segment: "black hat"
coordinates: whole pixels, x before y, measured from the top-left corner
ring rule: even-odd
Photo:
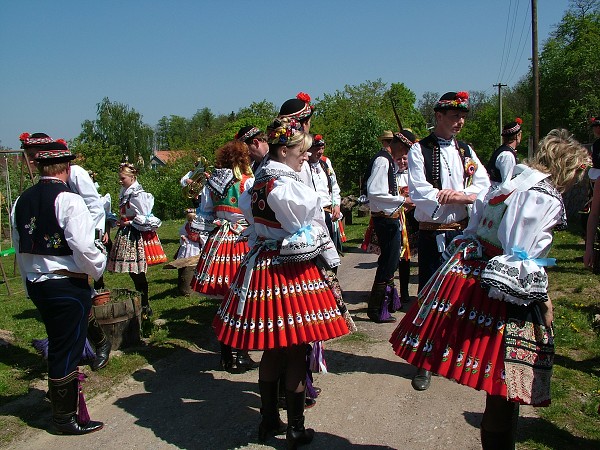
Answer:
[[[21,148],[24,149],[32,147],[41,147],[54,141],[51,137],[44,133],[36,133],[30,134],[24,131],[19,137],[21,144]]]
[[[468,92],[460,91],[462,92],[448,92],[441,97],[436,104],[433,111],[455,110],[459,110],[467,112],[469,111],[469,96]]]
[[[290,99],[284,102],[281,107],[279,113],[280,118],[286,117],[302,121],[310,118],[313,113],[314,106],[310,104],[311,99],[308,94],[301,92],[293,99]]]
[[[253,138],[261,133],[261,131],[259,128],[252,126],[246,126],[244,127],[243,127],[238,131],[234,137],[234,139],[239,140],[237,141],[245,142]]]
[[[313,141],[312,146],[315,147],[325,147],[326,144],[324,139],[322,135],[320,134],[318,134],[313,136]]]
[[[517,117],[514,121],[509,123],[504,126],[502,131],[501,134],[503,136],[509,136],[518,134],[521,130],[522,119]]]
[[[39,151],[36,153],[35,160],[39,163],[37,164],[46,165],[57,164],[73,160],[76,156],[69,150],[65,141],[61,139],[41,146]]]
[[[397,133],[394,133],[394,137],[392,142],[400,142],[404,145],[410,148],[414,143],[415,143],[416,139],[415,135],[410,131],[405,129]]]

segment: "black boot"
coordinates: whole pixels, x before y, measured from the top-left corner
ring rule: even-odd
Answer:
[[[482,446],[482,450],[515,450],[515,443],[512,439],[511,431],[492,432],[488,431],[483,428],[480,428],[481,442]]]
[[[244,372],[248,370],[252,370],[258,368],[259,364],[253,360],[250,356],[248,351],[242,350],[236,350],[236,367],[240,372]]]
[[[409,295],[410,273],[410,261],[406,260],[400,260],[399,265],[399,271],[400,293],[401,303],[404,305],[408,304],[410,299]]]
[[[94,345],[96,356],[95,360],[91,363],[91,369],[95,371],[99,370],[106,366],[109,360],[109,356],[111,349],[111,343],[96,319],[92,308],[88,320],[88,338],[93,345]]]
[[[295,449],[299,446],[308,444],[314,439],[314,430],[305,428],[304,423],[305,391],[298,393],[290,391],[286,391],[286,396],[288,423],[286,437],[287,449]]]
[[[220,348],[221,354],[220,365],[223,370],[227,371],[231,371],[233,367],[234,362],[233,358],[232,347],[229,346],[222,343],[220,343]]]
[[[390,323],[396,321],[395,317],[391,316],[388,310],[388,302],[386,302],[386,293],[387,283],[374,282],[368,301],[367,315],[372,322],[379,323]]]
[[[261,410],[262,420],[259,426],[258,435],[259,441],[263,442],[269,437],[273,435],[280,435],[285,433],[287,428],[286,424],[280,419],[278,407],[278,381],[273,382],[259,381],[259,388],[261,399]]]
[[[49,379],[49,390],[52,404],[53,416],[52,421],[57,434],[81,435],[100,430],[103,426],[102,422],[87,420],[78,420],[77,414],[78,408],[85,408],[84,404],[78,404],[79,396],[79,387],[78,372],[76,371],[61,379]]]

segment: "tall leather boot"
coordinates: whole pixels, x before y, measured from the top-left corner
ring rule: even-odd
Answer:
[[[86,434],[103,429],[103,423],[89,420],[89,417],[78,417],[78,409],[81,416],[87,416],[87,410],[84,402],[79,403],[79,385],[78,372],[75,371],[65,377],[60,379],[49,379],[49,389],[52,406],[53,416],[52,421],[57,434],[80,435]]]
[[[221,368],[226,371],[231,371],[233,368],[234,360],[233,358],[232,347],[224,344],[221,341],[220,346],[220,351],[221,355],[220,364]]]
[[[391,316],[388,309],[389,299],[386,302],[386,294],[387,282],[374,282],[368,301],[367,315],[370,320],[376,323],[390,323],[396,321],[395,317]]]
[[[299,446],[308,444],[314,439],[314,430],[305,428],[304,421],[305,390],[298,393],[286,390],[286,396],[288,423],[286,437],[287,449],[295,449]]]
[[[109,356],[111,349],[111,343],[96,319],[93,308],[92,308],[88,317],[88,332],[87,336],[91,343],[94,345],[96,357],[91,365],[91,369],[95,371],[99,370],[106,366],[109,360]]]
[[[236,362],[235,360],[237,371],[244,372],[248,370],[253,370],[258,368],[259,364],[253,360],[247,350],[236,350]]]
[[[408,304],[410,299],[409,295],[410,273],[410,261],[406,260],[399,260],[399,271],[400,293],[401,303],[404,305]]]
[[[259,380],[259,388],[261,399],[261,410],[262,420],[259,426],[258,435],[259,441],[263,442],[269,437],[273,435],[280,435],[286,433],[287,425],[280,419],[278,405],[278,389],[279,381],[269,382]]]

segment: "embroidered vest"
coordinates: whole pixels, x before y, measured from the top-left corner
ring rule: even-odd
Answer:
[[[255,223],[259,223],[268,227],[275,228],[281,228],[281,224],[277,220],[274,212],[268,204],[267,199],[269,193],[273,190],[276,177],[259,180],[255,182],[251,192],[251,201],[252,213]]]
[[[509,152],[515,158],[515,162],[518,163],[515,152],[512,148],[506,145],[502,145],[494,151],[487,164],[486,167],[490,180],[496,182],[502,182],[501,176],[500,172],[496,166],[497,159],[502,152]]]
[[[326,162],[326,158],[322,156],[319,160],[319,163],[321,167],[327,178],[328,187],[328,191],[330,195],[332,192],[332,182],[333,184],[332,178],[333,176],[329,167]]]
[[[44,179],[22,193],[15,209],[15,219],[20,241],[19,246],[19,252],[42,255],[64,256],[73,254],[72,250],[68,247],[63,229],[58,224],[54,207],[56,198],[61,192],[72,192],[65,183],[55,179]]]
[[[374,162],[377,158],[382,156],[386,158],[389,164],[388,169],[388,192],[392,195],[398,195],[398,187],[396,182],[396,178],[394,168],[394,161],[392,157],[385,149],[381,149],[370,162],[365,173],[362,189],[362,193],[367,196],[367,182],[371,174],[373,168]]]
[[[210,191],[213,202],[215,212],[220,211],[243,214],[239,207],[239,196],[243,193],[245,184],[250,177],[246,175],[243,175],[241,180],[237,181],[229,187],[225,195],[221,196],[217,195],[214,191]]]
[[[424,160],[424,165],[426,179],[435,189],[442,189],[440,171],[440,151],[438,141],[436,135],[432,133],[430,135],[420,141],[419,142]],[[471,151],[469,146],[463,141],[457,141],[459,149],[458,150],[461,158],[463,170],[465,165],[465,158],[471,158]]]

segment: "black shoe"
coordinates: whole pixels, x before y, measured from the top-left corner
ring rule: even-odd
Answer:
[[[220,364],[221,369],[230,372],[232,371],[234,363],[233,353],[231,347],[220,342],[221,355]]]
[[[287,426],[278,416],[275,422],[264,418],[259,425],[258,438],[260,442],[266,441],[270,436],[274,436],[286,434]]]
[[[111,342],[107,337],[102,344],[96,348],[96,357],[90,366],[93,371],[99,370],[103,368],[108,364],[110,351],[111,351]]]
[[[239,350],[237,352],[236,363],[235,363],[238,370],[242,372],[249,370],[257,369],[260,365],[252,359],[247,351],[243,351]]]
[[[76,414],[69,417],[53,417],[53,424],[57,434],[76,435],[81,435],[91,433],[102,429],[104,424],[98,421],[90,421],[85,425],[77,423]]]
[[[381,314],[381,312],[377,311],[369,311],[367,314],[368,318],[373,322],[378,324],[387,323],[391,323],[396,322],[396,318],[393,316],[389,315],[389,313],[385,314]]]
[[[428,389],[430,385],[431,381],[431,372],[423,369],[419,369],[417,373],[413,378],[411,384],[414,389],[418,391],[423,391]]]

